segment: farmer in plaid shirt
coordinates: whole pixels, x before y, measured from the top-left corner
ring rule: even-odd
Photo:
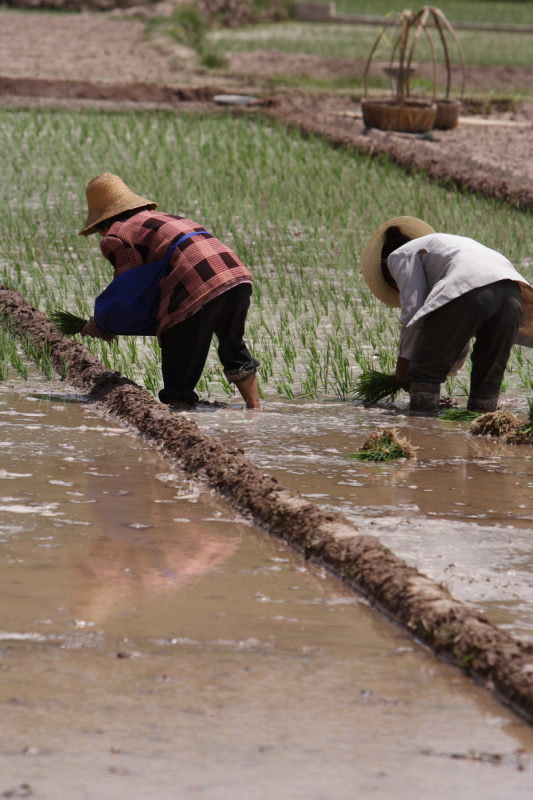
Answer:
[[[79,235],[102,234],[101,251],[114,267],[114,280],[95,301],[95,312],[81,334],[107,339],[115,334],[157,335],[162,350],[162,372],[164,387],[159,394],[160,401],[176,408],[191,408],[199,401],[195,389],[206,362],[213,334],[218,338],[218,351],[226,379],[236,385],[249,409],[260,409],[256,373],[260,363],[252,357],[243,339],[246,318],[252,291],[252,277],[235,253],[196,223],[185,218],[155,211],[157,204],[132,193],[119,177],[108,172],[90,180],[86,191],[89,211],[87,221]]]

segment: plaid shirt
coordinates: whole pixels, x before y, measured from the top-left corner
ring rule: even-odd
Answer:
[[[194,314],[209,301],[241,283],[252,283],[252,277],[235,253],[210,234],[204,233],[187,239],[176,250],[170,262],[167,276],[160,282],[161,300],[158,318],[159,323],[157,333],[159,340],[166,330]],[[188,219],[161,212],[144,210],[122,221],[114,221],[108,233],[101,241],[101,251],[114,267],[114,278],[132,268],[164,258],[168,247],[185,234],[203,230],[202,226]]]

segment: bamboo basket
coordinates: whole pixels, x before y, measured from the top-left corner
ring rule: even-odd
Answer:
[[[461,105],[460,101],[449,99],[452,73],[449,49],[446,35],[451,36],[460,53],[463,77],[461,98],[463,96],[466,76],[466,64],[460,44],[452,27],[441,10],[431,6],[424,6],[418,12],[402,11],[393,16],[386,18],[368,58],[365,70],[365,93],[362,102],[363,118],[366,126],[384,130],[411,133],[424,133],[436,128],[444,129],[455,127],[458,122]],[[381,41],[389,41],[389,37],[393,42],[389,65],[386,70],[396,82],[396,87],[390,100],[368,98],[368,77],[371,63]],[[431,51],[433,68],[433,88],[431,98],[413,99],[410,92],[410,83],[414,65],[413,58],[421,34],[425,35]],[[434,43],[428,27],[430,18],[437,30],[444,53],[447,77],[445,98],[437,100],[437,57]],[[387,34],[387,28],[396,27],[396,38]]]
[[[435,126],[435,120],[437,113],[437,104],[431,101],[407,99],[402,105],[393,100],[382,100],[365,98],[361,102],[364,123],[366,127],[378,128],[382,130],[417,133],[431,131]]]
[[[436,100],[437,110],[434,122],[434,128],[442,130],[453,129],[458,125],[462,104],[460,100],[455,100],[447,98],[440,98]]]

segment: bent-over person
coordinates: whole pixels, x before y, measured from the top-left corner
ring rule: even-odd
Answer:
[[[235,253],[197,223],[186,218],[156,211],[157,204],[133,193],[117,175],[107,172],[91,180],[87,186],[88,219],[80,235],[101,234],[101,253],[109,260],[114,270],[113,281],[96,300],[94,313],[81,334],[107,339],[114,334],[131,335],[157,335],[161,347],[163,388],[159,393],[160,401],[176,408],[192,408],[199,400],[195,390],[205,365],[213,335],[218,338],[218,354],[227,380],[236,385],[248,408],[260,409],[256,372],[260,363],[252,357],[243,338],[252,289],[252,277]]]
[[[381,226],[368,242],[363,258],[362,271],[370,289],[378,299],[390,306],[400,308],[400,344],[395,376],[402,387],[410,392],[410,411],[434,412],[439,408],[440,385],[464,364],[473,338],[471,382],[467,408],[473,411],[487,412],[496,410],[503,378],[513,343],[533,347],[533,289],[503,255],[468,237],[436,232],[427,223],[412,217],[405,216],[392,219]]]

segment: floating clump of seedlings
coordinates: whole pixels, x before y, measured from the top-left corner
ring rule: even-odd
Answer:
[[[412,459],[416,458],[415,450],[405,438],[399,436],[396,428],[385,428],[374,431],[367,436],[358,452],[349,455],[348,457],[353,459],[366,461],[379,462],[386,462],[395,461],[401,459]]]
[[[513,413],[496,410],[498,411],[481,414],[470,426],[469,431],[472,435],[483,436],[488,436],[496,438],[500,438],[507,437],[515,431],[520,425],[520,421]],[[530,428],[533,423],[529,422]]]
[[[392,375],[383,373],[376,370],[365,370],[361,375],[355,385],[355,399],[359,400],[366,405],[372,405],[384,400],[394,401],[401,388],[394,374]]]
[[[462,408],[449,408],[441,414],[441,418],[447,421],[468,422],[473,422],[482,416],[482,412],[469,411],[469,410]]]
[[[505,442],[509,444],[520,445],[533,445],[533,402],[529,400],[528,416],[526,420],[520,423],[511,431],[505,436]]]
[[[72,336],[81,333],[81,332],[87,323],[87,320],[70,312],[59,309],[57,309],[49,314],[52,323],[53,321],[64,336]]]

